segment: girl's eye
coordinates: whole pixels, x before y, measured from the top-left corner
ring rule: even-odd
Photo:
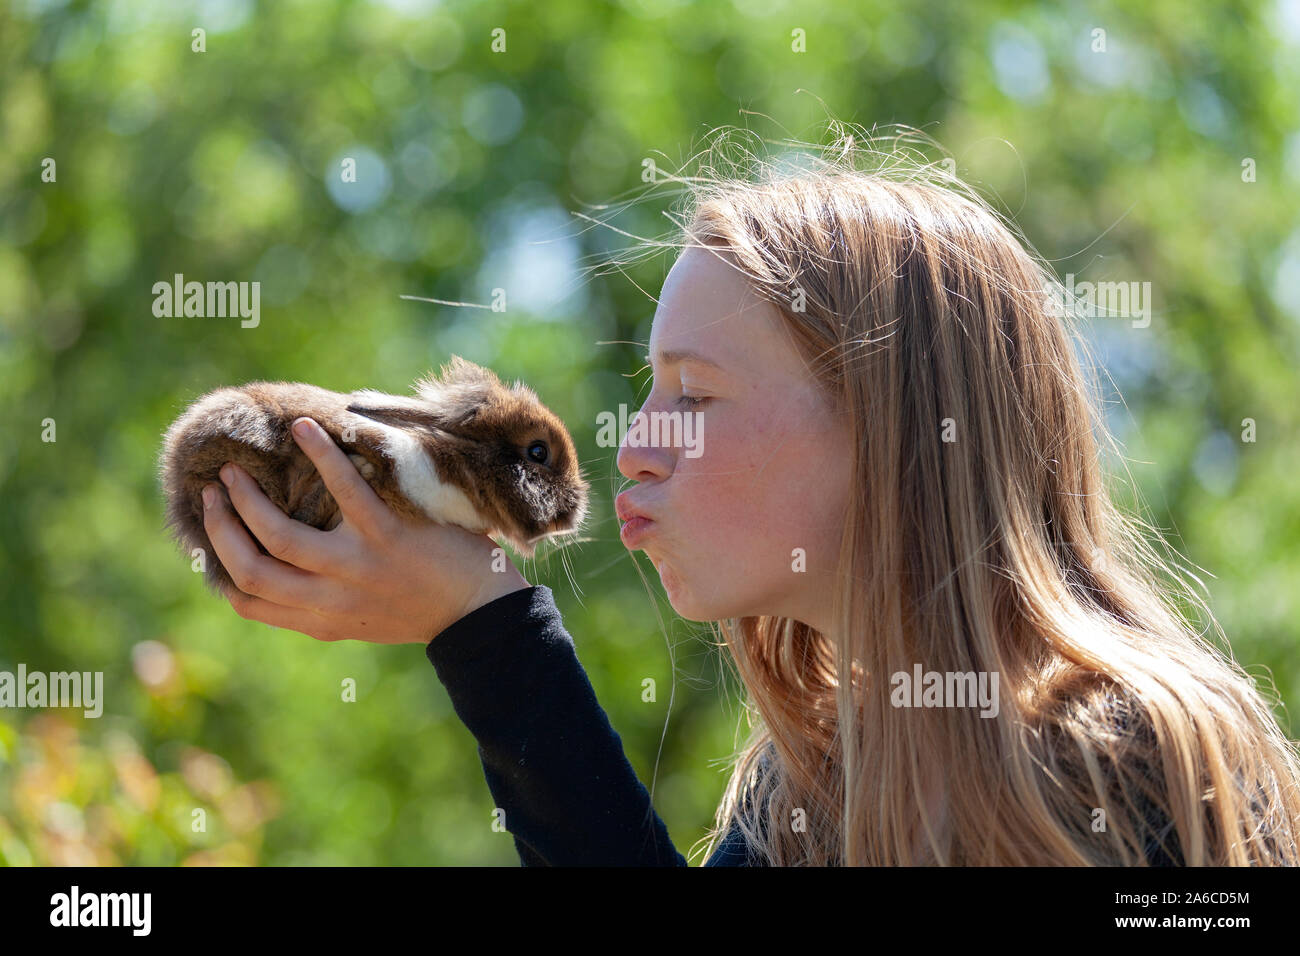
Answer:
[[[677,404],[692,408],[697,407],[707,401],[707,397],[698,397],[682,395]]]

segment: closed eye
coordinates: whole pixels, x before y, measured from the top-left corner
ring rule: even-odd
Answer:
[[[687,407],[692,408],[698,407],[708,400],[708,397],[699,397],[684,395],[678,400],[677,404]]]

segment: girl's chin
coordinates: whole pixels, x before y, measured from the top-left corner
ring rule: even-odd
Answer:
[[[655,569],[662,577],[666,571],[671,574],[671,568],[666,562],[664,555],[658,551],[645,550],[646,557],[648,558]]]
[[[717,620],[720,616],[716,613],[719,609],[708,600],[701,602],[700,597],[714,597],[708,593],[708,586],[699,587],[699,581],[709,579],[687,573],[681,573],[672,561],[659,552],[646,551],[647,556],[658,573],[663,589],[674,612],[685,620],[701,622]],[[692,587],[689,582],[693,582],[698,586]]]
[[[683,586],[683,582],[670,563],[654,562],[666,595],[675,613],[685,620],[702,622],[712,619],[707,608],[701,606],[691,589]]]
[[[674,609],[680,611],[678,604],[681,594],[681,582],[671,565],[664,561],[661,556],[651,555],[650,559],[659,575],[661,583]]]

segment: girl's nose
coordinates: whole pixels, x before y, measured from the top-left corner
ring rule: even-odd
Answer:
[[[621,474],[632,480],[641,481],[657,477],[665,477],[671,470],[671,449],[657,447],[645,437],[648,432],[645,426],[645,413],[642,409],[629,423],[629,429],[622,439],[617,457],[617,466]]]

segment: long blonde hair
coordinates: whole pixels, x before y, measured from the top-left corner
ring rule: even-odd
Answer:
[[[1139,865],[1158,858],[1186,865],[1294,864],[1300,807],[1300,760],[1250,676],[1234,661],[1223,634],[1155,529],[1115,508],[1103,483],[1099,443],[1108,443],[1093,383],[1074,356],[1068,313],[1052,306],[1061,285],[1011,225],[939,165],[880,150],[836,124],[837,140],[797,170],[761,163],[756,177],[689,179],[680,242],[711,248],[779,309],[830,404],[853,422],[855,489],[845,522],[834,606],[834,638],[788,618],[746,617],[717,625],[748,693],[753,732],[738,755],[706,852],[734,822],[764,861],[777,865]],[[997,675],[1000,709],[991,720],[966,707],[894,707],[887,682],[920,663],[927,673]],[[1190,620],[1183,605],[1203,616],[1220,649]]]

